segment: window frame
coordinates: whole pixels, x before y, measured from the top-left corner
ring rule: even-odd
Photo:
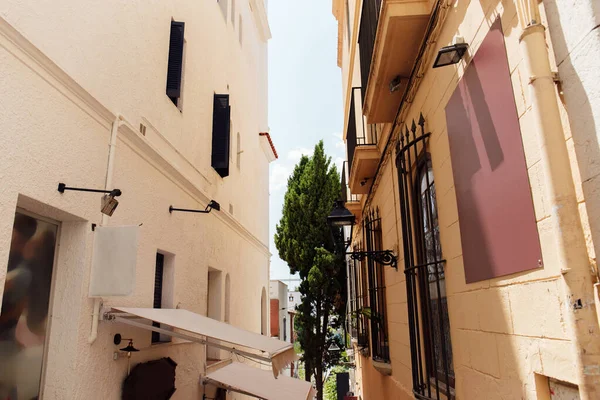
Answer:
[[[184,76],[185,54],[186,47],[185,32],[185,22],[171,19],[168,51],[167,56],[166,95],[175,106],[181,111],[183,102],[182,101]],[[173,49],[174,41],[173,34],[176,27],[179,27],[181,35],[180,41],[176,44],[182,48],[180,54],[176,54],[177,49]],[[180,62],[179,70],[175,71],[172,65],[178,61]],[[173,87],[173,80],[177,81],[177,88]]]
[[[371,355],[372,359],[378,362],[387,363],[391,363],[389,343],[389,336],[387,318],[387,306],[384,265],[376,261],[371,257],[366,257],[366,268],[368,279],[368,293],[369,305],[371,313],[370,321]],[[365,236],[366,250],[368,252],[379,251],[383,250],[382,243],[383,239],[379,209],[367,211],[363,221],[363,231]]]
[[[411,350],[413,393],[420,399],[455,399],[451,340],[449,318],[444,319],[444,312],[438,312],[439,328],[436,332],[433,328],[431,307],[432,301],[429,277],[431,273],[430,265],[434,265],[435,280],[437,299],[443,298],[440,282],[445,286],[445,279],[439,279],[439,270],[444,268],[445,263],[435,226],[431,224],[433,212],[437,215],[437,204],[434,196],[427,209],[427,220],[422,216],[421,177],[425,177],[428,197],[432,189],[435,197],[435,188],[431,163],[431,156],[428,151],[430,132],[424,132],[425,119],[421,114],[417,125],[413,120],[410,132],[407,126],[400,130],[400,137],[396,144],[396,164],[398,175],[399,205],[402,223],[402,239],[405,267],[409,331]],[[439,338],[444,376],[441,380],[437,369],[434,332]],[[425,231],[425,224],[432,226],[432,240],[434,248],[433,261],[429,261]],[[444,348],[447,337],[449,348]],[[439,234],[439,223],[437,223],[437,231]],[[445,307],[447,317],[447,301]]]

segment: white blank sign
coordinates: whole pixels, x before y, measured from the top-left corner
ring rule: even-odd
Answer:
[[[126,296],[131,295],[134,289],[139,230],[139,226],[122,226],[118,227],[96,227],[94,235],[94,243],[89,291],[89,297],[118,296]]]

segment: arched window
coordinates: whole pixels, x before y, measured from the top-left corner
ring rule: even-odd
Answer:
[[[266,290],[263,286],[262,290],[261,299],[261,333],[262,335],[266,335],[268,330],[268,326],[267,315],[268,315],[267,308],[267,299]]]
[[[440,229],[436,201],[436,189],[432,167],[431,155],[428,151],[430,133],[426,132],[424,128],[425,120],[421,114],[418,125],[414,121],[409,132],[407,128],[397,143],[396,154],[396,165],[398,173],[400,209],[403,229],[402,239],[403,243],[410,339],[412,359],[413,392],[420,398],[439,400],[450,397],[454,398],[454,373],[447,298],[445,284],[445,267],[440,240]]]
[[[227,274],[225,280],[225,301],[224,318],[224,322],[226,323],[230,323],[230,286],[231,286],[230,282],[230,278],[229,274]]]

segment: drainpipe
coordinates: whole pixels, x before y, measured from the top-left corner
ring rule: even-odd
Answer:
[[[540,22],[539,10],[536,0],[522,0],[517,2],[519,17],[523,31],[520,38],[520,45],[529,76],[529,86],[536,129],[539,134],[541,149],[541,159],[544,172],[546,194],[551,206],[551,217],[554,222],[556,259],[561,268],[562,276],[561,282],[566,299],[567,309],[566,316],[572,342],[575,347],[575,365],[581,400],[600,399],[600,342],[598,322],[595,309],[593,289],[594,282],[593,273],[587,250],[580,217],[570,163],[561,120],[554,80],[549,61],[549,54],[545,38],[545,28]]]
[[[118,131],[119,127],[123,120],[122,115],[117,115],[111,129],[111,136],[109,144],[109,149],[107,167],[107,171],[105,181],[105,190],[112,190],[113,180],[114,161],[117,139]],[[91,344],[95,342],[98,332],[98,324],[100,316],[100,310],[102,303],[102,298],[96,297],[94,301],[92,318],[91,331],[88,341]],[[109,217],[102,213],[101,226],[107,225]]]

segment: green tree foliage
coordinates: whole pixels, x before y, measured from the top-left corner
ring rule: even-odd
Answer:
[[[299,290],[302,295],[295,320],[296,333],[302,349],[306,372],[305,379],[309,382],[314,375],[319,399],[323,399],[323,371],[338,363],[341,356],[340,352],[330,352],[326,349],[334,342],[338,342],[332,331],[341,326],[345,308],[346,273],[343,257],[334,253],[334,245],[327,223],[327,217],[340,193],[340,177],[335,166],[324,152],[323,142],[321,140],[315,147],[313,155],[309,157],[303,156],[289,178],[283,206],[282,217],[276,229],[275,242],[280,258],[287,262],[292,273],[299,273],[301,280]],[[337,345],[343,347],[341,341]]]
[[[337,373],[347,372],[349,370],[345,367],[341,366],[334,366],[328,376],[326,381],[324,385],[324,400],[337,400],[337,379],[336,377]]]

